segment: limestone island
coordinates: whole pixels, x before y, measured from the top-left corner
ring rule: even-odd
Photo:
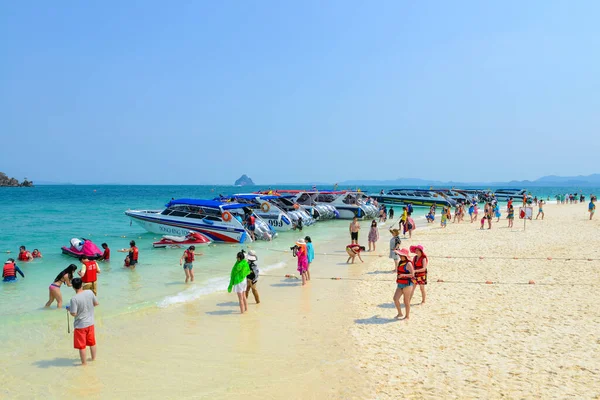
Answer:
[[[235,181],[234,185],[237,186],[252,186],[255,184],[254,183],[251,178],[244,174],[240,178]]]
[[[32,187],[34,182],[30,181],[28,181],[26,177],[21,183],[15,178],[8,178],[8,177],[5,173],[1,172],[0,173],[0,187]]]

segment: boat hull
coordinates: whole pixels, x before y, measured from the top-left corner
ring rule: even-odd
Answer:
[[[379,195],[373,197],[380,203],[390,205],[400,205],[404,206],[410,203],[414,206],[419,207],[431,207],[433,204],[437,207],[448,206],[452,206],[454,205],[443,199],[438,200],[436,199],[428,199],[404,198],[400,196],[386,195]]]
[[[128,211],[125,214],[142,227],[149,232],[162,235],[185,236],[191,231],[199,232],[208,237],[212,242],[235,243],[243,243],[251,240],[244,229],[231,227],[224,227],[202,223],[200,219],[196,222],[175,220],[173,219],[161,218],[159,213]]]

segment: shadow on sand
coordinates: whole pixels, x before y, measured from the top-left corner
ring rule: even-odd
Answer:
[[[272,284],[269,286],[274,287],[292,287],[301,286],[301,281],[296,281],[298,282],[285,282]]]
[[[219,310],[215,311],[209,311],[205,314],[217,316],[222,315],[230,315],[236,313],[234,310]],[[239,313],[239,309],[237,312],[237,313]],[[238,305],[237,303],[236,305]]]
[[[377,325],[397,322],[400,320],[393,318],[383,318],[376,315],[372,316],[372,317],[364,319],[356,319],[354,323],[358,324]]]
[[[32,364],[39,368],[62,367],[71,367],[79,365],[78,360],[66,358],[55,358],[53,359],[45,360],[41,360],[37,361]]]
[[[227,302],[221,303],[216,304],[216,306],[223,307],[238,307],[240,303],[232,301],[231,302]]]
[[[375,271],[367,272],[367,274],[371,274],[375,275],[380,274],[392,274],[396,272],[394,269],[394,271],[390,270],[379,270]]]

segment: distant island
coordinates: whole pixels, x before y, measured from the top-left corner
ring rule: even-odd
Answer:
[[[240,178],[235,181],[234,185],[237,186],[252,186],[255,184],[254,183],[251,178],[244,174]]]
[[[5,173],[1,172],[0,173],[0,187],[31,187],[33,186],[33,182],[28,180],[25,178],[21,183],[15,178],[8,178],[8,177]]]

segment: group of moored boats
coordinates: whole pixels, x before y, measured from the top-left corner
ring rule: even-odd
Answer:
[[[459,203],[469,203],[475,201],[488,201],[494,198],[500,201],[524,195],[525,189],[499,189],[494,192],[474,189],[463,190],[459,189],[395,189],[370,196],[359,191],[329,191],[273,190],[224,196],[210,200],[185,198],[172,200],[161,210],[129,210],[124,213],[149,232],[174,237],[185,238],[192,232],[198,232],[213,242],[243,243],[254,240],[272,240],[279,232],[302,228],[327,219],[373,219],[379,215],[379,205],[405,205],[410,203],[414,206],[454,206]],[[254,222],[250,227],[249,220]]]
[[[365,193],[346,191],[315,192],[294,190],[285,190],[221,196],[212,200],[196,199],[174,199],[167,203],[164,210],[129,210],[124,213],[149,232],[178,237],[186,237],[191,232],[198,232],[214,242],[244,243],[251,240],[252,233],[257,240],[272,240],[281,231],[286,231],[312,225],[316,222],[329,219],[376,218],[379,214],[379,209]],[[248,223],[251,216],[254,223],[252,232]]]

